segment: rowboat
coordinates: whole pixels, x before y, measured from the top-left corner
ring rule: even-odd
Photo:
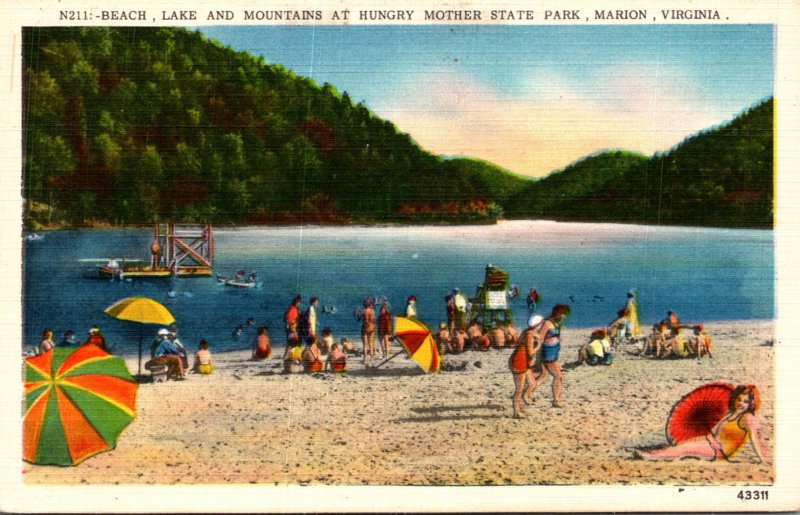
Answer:
[[[227,286],[243,288],[253,288],[257,286],[256,278],[255,274],[251,274],[248,278],[240,277],[236,277],[232,278],[219,275],[215,275],[218,282]]]

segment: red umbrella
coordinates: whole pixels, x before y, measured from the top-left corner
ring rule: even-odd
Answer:
[[[666,428],[667,438],[671,445],[695,437],[709,434],[714,425],[722,419],[728,411],[729,400],[734,386],[723,381],[702,385],[686,395],[676,403],[669,415]]]

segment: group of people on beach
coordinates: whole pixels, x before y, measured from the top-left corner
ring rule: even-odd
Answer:
[[[87,340],[83,343],[79,343],[72,329],[65,331],[61,339],[57,342],[54,341],[54,334],[51,328],[46,328],[43,332],[42,338],[38,345],[34,347],[33,352],[34,355],[42,354],[51,350],[57,347],[76,347],[82,345],[89,344],[96,345],[105,351],[109,351],[109,346],[97,325],[94,325],[88,332]]]

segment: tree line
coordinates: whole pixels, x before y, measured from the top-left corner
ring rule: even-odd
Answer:
[[[668,153],[647,158],[622,151],[594,156],[541,180],[531,180],[477,159],[446,159],[426,151],[388,120],[383,120],[329,83],[320,85],[281,66],[210,41],[199,32],[172,28],[36,28],[23,29],[23,124],[25,221],[28,228],[106,224],[135,225],[163,221],[206,221],[223,224],[408,222],[413,223],[489,223],[501,217],[523,218],[594,219],[579,209],[587,200],[604,206],[602,218],[647,223],[694,223],[705,225],[771,225],[772,148],[770,100],[742,116],[736,123],[696,136]],[[683,185],[654,190],[655,167]],[[656,218],[653,214],[652,196],[662,196]],[[620,181],[629,183],[632,189],[617,190]]]

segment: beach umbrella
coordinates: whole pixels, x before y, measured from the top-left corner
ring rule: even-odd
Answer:
[[[439,370],[441,362],[437,347],[430,330],[427,326],[418,320],[399,316],[395,320],[395,335],[410,359],[414,361],[427,373]]]
[[[115,448],[119,436],[135,417],[137,384],[130,374],[123,360],[116,358],[92,343],[75,348],[60,347],[25,360],[25,398],[26,410],[23,423],[23,459],[31,463],[68,466],[75,465],[96,454]]]
[[[671,445],[698,436],[704,436],[710,433],[713,426],[721,420],[728,411],[728,406],[731,393],[734,389],[733,385],[722,382],[716,382],[703,385],[690,392],[676,403],[669,415],[666,428],[667,438]]]
[[[117,302],[105,309],[105,313],[116,319],[137,322],[141,324],[156,324],[167,325],[173,323],[175,319],[171,312],[162,304],[152,299],[145,297],[128,297]],[[138,365],[138,375],[141,375],[143,338],[141,326],[139,332]]]

